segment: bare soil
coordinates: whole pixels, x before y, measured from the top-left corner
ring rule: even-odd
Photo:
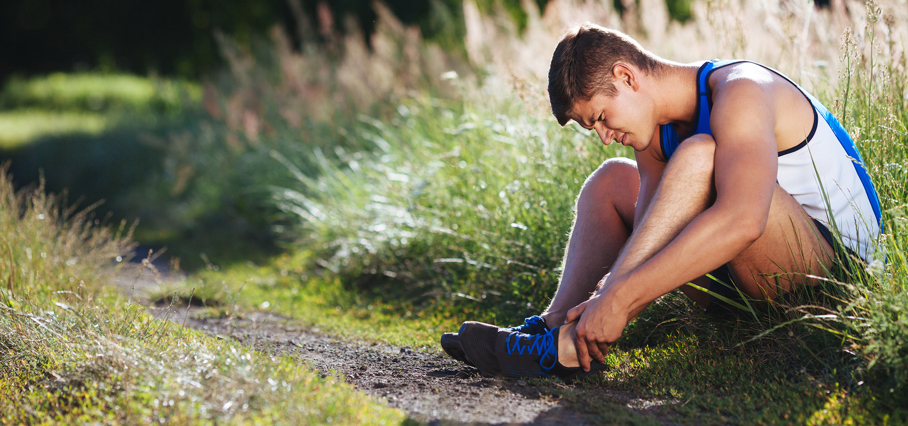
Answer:
[[[669,420],[661,416],[663,401],[643,400],[624,393],[605,389],[583,389],[593,397],[583,399],[587,401],[606,401],[624,413],[615,418],[599,409],[557,398],[570,386],[551,382],[538,386],[519,380],[483,377],[478,370],[445,356],[372,342],[340,339],[321,333],[318,328],[306,327],[290,318],[270,313],[248,312],[226,318],[207,318],[202,307],[152,306],[148,307],[153,315],[214,335],[233,339],[263,352],[292,356],[323,374],[338,374],[357,388],[384,401],[390,406],[404,410],[415,421],[431,424],[537,424],[576,425],[624,422],[632,418],[645,423],[672,424]],[[116,284],[127,293],[134,296],[150,293],[161,285],[161,275],[138,267],[122,270]]]

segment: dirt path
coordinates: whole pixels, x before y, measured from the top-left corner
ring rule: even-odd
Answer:
[[[477,370],[446,357],[380,344],[338,339],[320,333],[318,329],[301,326],[291,318],[258,312],[246,313],[234,318],[204,318],[200,308],[149,306],[155,316],[215,335],[233,338],[258,350],[292,356],[327,375],[335,371],[360,390],[385,400],[388,405],[402,409],[414,420],[431,424],[538,424],[573,425],[613,423],[617,420],[597,417],[595,411],[572,406],[553,397],[567,387],[559,384],[542,388],[528,385],[525,381],[482,377]],[[634,416],[642,415],[655,423],[671,424],[653,411],[662,403],[640,400],[617,392],[596,389],[597,400],[618,402]],[[154,291],[162,285],[151,271],[134,269],[119,273],[118,286],[128,294],[137,296]]]

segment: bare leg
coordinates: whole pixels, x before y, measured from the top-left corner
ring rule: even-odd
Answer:
[[[762,235],[749,247],[729,263],[737,284],[749,295],[756,298],[774,298],[780,293],[808,281],[803,279],[805,274],[821,275],[824,267],[830,267],[833,250],[819,234],[801,206],[780,187],[776,185],[766,227]],[[653,256],[674,238],[714,201],[713,169],[715,142],[710,136],[699,135],[685,141],[674,155],[666,168],[662,181],[646,214],[617,260],[612,274],[627,274]],[[576,350],[573,346],[576,335],[573,323],[562,328],[559,338],[559,361],[566,366],[576,366]]]
[[[697,135],[684,141],[679,147],[666,167],[658,188],[648,209],[616,262],[613,273],[622,276],[629,273],[644,263],[666,246],[694,219],[714,202],[715,191],[713,182],[715,143],[711,137],[706,135]]]
[[[550,327],[562,326],[568,311],[589,298],[599,282],[615,262],[631,231],[640,182],[638,172],[634,163],[625,159],[610,159],[602,164],[585,182],[577,201],[577,213],[566,250],[560,283],[551,303],[542,316]]]

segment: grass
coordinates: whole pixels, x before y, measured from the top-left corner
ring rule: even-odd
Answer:
[[[201,90],[197,85],[175,80],[158,80],[122,74],[82,73],[68,74],[56,73],[47,76],[27,78],[14,77],[8,80],[0,93],[0,149],[7,151],[19,149],[42,138],[78,133],[92,135],[97,135],[126,122],[142,121],[151,123],[159,116],[173,116],[185,112],[185,107],[200,98]]]
[[[841,324],[845,325],[855,348],[864,354],[871,368],[876,367],[891,376],[884,387],[903,390],[908,382],[908,346],[903,338],[908,332],[904,309],[908,304],[908,261],[905,250],[908,245],[908,229],[906,225],[908,209],[908,193],[905,188],[908,174],[904,169],[908,162],[908,100],[904,97],[908,68],[904,56],[899,63],[891,43],[885,45],[878,37],[879,28],[891,29],[898,23],[885,16],[879,4],[870,1],[867,6],[868,19],[865,27],[854,36],[847,32],[842,46],[842,61],[844,65],[836,106],[844,124],[855,137],[855,141],[865,158],[868,170],[876,185],[881,201],[884,237],[880,239],[878,257],[887,261],[868,265],[866,275],[861,275],[851,282],[852,296],[846,308],[838,312]]]
[[[108,287],[117,258],[131,252],[130,231],[121,225],[118,232],[96,224],[90,213],[64,209],[54,197],[45,195],[42,188],[14,193],[5,169],[0,171],[0,227],[3,249],[0,270],[6,284],[0,290],[0,422],[6,424],[67,424],[93,422],[124,424],[168,422],[176,424],[219,423],[257,424],[396,423],[404,419],[403,413],[385,407],[353,390],[343,379],[333,376],[321,377],[289,358],[272,356],[185,329],[176,324],[153,319],[143,308]]]
[[[17,110],[0,113],[0,149],[11,150],[21,148],[42,137],[62,135],[76,133],[84,133],[92,135],[96,135],[109,128],[110,124],[108,118],[101,114],[90,112],[55,112],[40,110],[17,109]]]
[[[789,327],[782,336],[747,343],[747,330],[754,326],[744,315],[720,321],[701,318],[697,322],[677,314],[681,296],[675,293],[649,309],[626,334],[621,351],[612,354],[613,369],[604,375],[600,384],[615,389],[626,389],[680,402],[671,409],[686,418],[698,415],[708,423],[772,424],[777,423],[844,424],[850,422],[861,424],[904,423],[908,415],[902,407],[905,397],[873,383],[881,378],[861,371],[860,362],[836,350],[836,342],[830,335],[813,332],[809,327]],[[789,349],[780,349],[780,345],[789,345]]]
[[[327,269],[340,272],[358,291],[379,293],[396,300],[408,300],[417,305],[450,305],[457,309],[485,312],[511,320],[543,308],[554,287],[572,213],[573,197],[583,180],[608,153],[584,149],[590,137],[584,132],[547,125],[544,120],[524,117],[519,105],[496,105],[474,110],[424,97],[403,104],[408,114],[384,123],[369,121],[363,132],[367,139],[386,141],[394,156],[376,152],[377,159],[345,153],[334,160],[348,164],[334,169],[327,160],[319,181],[301,181],[306,191],[281,190],[277,194],[279,205],[309,221],[304,244],[324,255]],[[396,125],[397,121],[415,123],[411,126]]]
[[[16,107],[36,107],[61,111],[85,110],[98,111],[123,110],[155,110],[159,112],[179,113],[193,100],[197,101],[201,96],[201,89],[195,84],[177,80],[148,78],[133,75],[90,72],[86,73],[55,73],[45,76],[28,78],[14,77],[7,81],[0,97],[0,105],[5,108]]]

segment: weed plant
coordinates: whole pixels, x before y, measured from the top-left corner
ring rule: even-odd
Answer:
[[[908,380],[908,317],[905,312],[908,302],[908,260],[905,253],[908,248],[908,209],[908,101],[908,65],[904,52],[894,52],[892,37],[888,35],[899,24],[875,2],[868,2],[866,26],[854,33],[846,32],[842,45],[843,68],[836,105],[838,114],[858,144],[880,196],[883,215],[883,235],[879,242],[879,253],[876,260],[865,266],[865,273],[854,275],[847,281],[851,296],[836,314],[836,322],[847,326],[849,340],[869,361],[869,367],[878,367],[888,375],[890,389],[903,389]]]

